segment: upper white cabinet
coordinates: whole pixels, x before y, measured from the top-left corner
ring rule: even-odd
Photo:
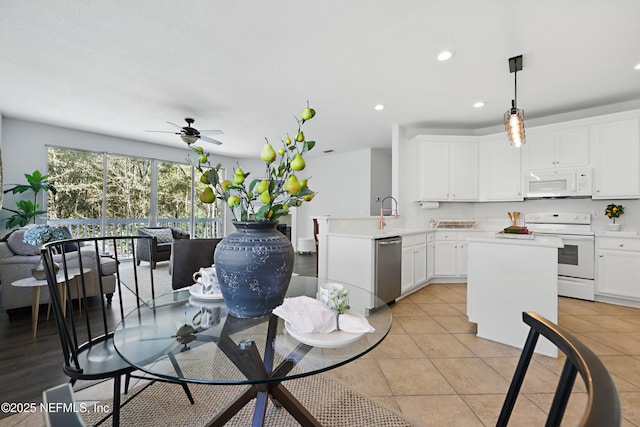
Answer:
[[[590,129],[594,148],[594,180],[593,199],[630,198],[640,198],[640,148],[639,119],[630,119],[592,125]]]
[[[527,142],[523,147],[525,154],[527,170],[548,169],[589,166],[589,127],[584,125],[570,127],[560,126],[553,126],[527,131],[526,138]]]
[[[479,147],[479,200],[484,201],[518,201],[523,200],[522,187],[521,148],[514,147],[509,142],[506,133],[482,138]]]
[[[478,142],[477,138],[465,137],[453,137],[441,136],[437,137],[425,136],[418,136],[414,141],[417,146],[414,171],[417,171],[417,188],[414,196],[414,200],[435,201],[476,201],[478,197]]]

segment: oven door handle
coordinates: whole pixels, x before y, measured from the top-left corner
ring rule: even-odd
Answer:
[[[562,239],[571,240],[573,240],[594,241],[594,236],[576,235],[557,234],[553,233],[538,233],[534,232],[534,234],[543,235],[554,236],[558,237]]]

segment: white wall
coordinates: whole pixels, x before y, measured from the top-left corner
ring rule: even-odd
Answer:
[[[143,157],[168,161],[185,161],[190,150],[153,144],[64,128],[9,118],[5,117],[0,128],[0,141],[2,141],[2,151],[4,171],[4,185],[25,183],[24,174],[32,172],[37,169],[44,173],[47,169],[47,146],[53,146]],[[10,208],[14,207],[16,201],[22,199],[21,195],[6,194],[3,205]],[[230,171],[235,164],[236,159],[221,156],[215,159]],[[6,234],[4,221],[0,227],[0,235]],[[1,211],[0,218],[9,217],[8,212]],[[233,230],[232,226],[228,223],[227,230]],[[37,200],[41,205],[43,201]]]
[[[374,216],[380,214],[380,202],[387,196],[392,196],[392,182],[391,175],[392,164],[391,153],[387,151],[378,149],[371,149],[371,187],[370,210],[370,215]],[[391,208],[390,200],[385,203],[385,208]]]

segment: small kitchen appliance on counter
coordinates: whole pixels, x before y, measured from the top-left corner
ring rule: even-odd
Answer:
[[[525,223],[528,229],[532,231],[537,235],[553,235],[561,238],[565,247],[558,249],[558,295],[594,301],[595,297],[595,254],[595,239],[594,234],[591,230],[591,217],[589,213],[531,213],[525,215]]]

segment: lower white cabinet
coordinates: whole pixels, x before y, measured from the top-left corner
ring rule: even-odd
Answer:
[[[401,293],[405,294],[413,289],[427,281],[427,247],[426,234],[417,234],[413,235],[404,235],[402,238],[402,256]]]
[[[488,232],[476,231],[472,232],[458,231],[435,231],[434,256],[434,277],[467,277],[468,245],[467,239],[470,237],[488,237],[494,233]]]
[[[598,237],[596,240],[597,248],[596,252],[597,260],[596,294],[640,301],[640,239],[611,237]]]

